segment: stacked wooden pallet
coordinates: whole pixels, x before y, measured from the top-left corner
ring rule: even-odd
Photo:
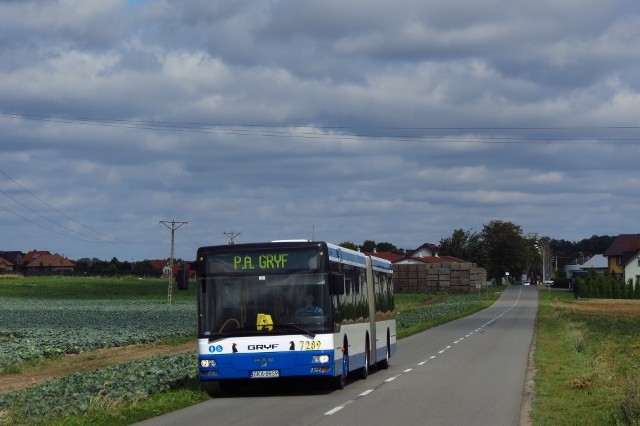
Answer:
[[[398,264],[394,265],[394,285],[395,291],[400,293],[433,292],[443,291],[460,292],[468,292],[476,289],[478,284],[484,287],[486,280],[486,272],[483,268],[479,268],[471,263],[453,262],[451,263],[430,263]]]

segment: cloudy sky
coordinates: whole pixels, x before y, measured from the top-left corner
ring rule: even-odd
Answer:
[[[236,243],[300,237],[334,242],[375,240],[410,249],[448,237],[458,228],[477,232],[491,220],[512,221],[529,234],[576,241],[592,236],[639,232],[640,191],[640,3],[636,0],[542,0],[533,2],[454,0],[191,1],[61,0],[56,1],[0,0],[0,250],[48,250],[75,259],[83,257],[128,260],[169,257],[171,231],[161,221],[188,222],[175,231],[175,256],[193,260],[198,246],[228,243],[227,233],[238,233]]]

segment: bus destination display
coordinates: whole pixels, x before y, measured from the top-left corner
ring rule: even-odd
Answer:
[[[265,253],[267,254],[253,255],[233,255],[233,270],[253,270],[257,268],[265,270],[270,270],[285,269],[288,258],[288,253]]]
[[[257,250],[237,252],[211,253],[207,256],[208,271],[213,273],[244,272],[248,273],[255,272],[273,272],[273,273],[317,270],[318,266],[318,252],[317,248],[304,248],[304,249],[281,251],[257,251]]]

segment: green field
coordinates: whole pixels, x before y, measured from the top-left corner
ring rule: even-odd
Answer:
[[[141,280],[134,278],[113,279],[48,277],[44,278],[0,278],[0,366],[4,374],[38,371],[39,366],[53,364],[64,357],[97,349],[172,340],[196,340],[196,310],[194,285],[187,291],[173,290],[173,304],[167,304],[167,280]],[[194,350],[186,353],[158,356],[152,359],[122,363],[88,372],[80,372],[21,390],[0,395],[0,424],[96,424],[123,425],[191,405],[215,396],[210,384],[202,385],[197,382],[197,358]],[[395,301],[398,312],[398,335],[402,337],[469,314],[488,306],[499,296],[500,289],[489,293],[463,295],[431,294],[398,294]]]
[[[604,300],[576,300],[571,293],[558,291],[551,292],[543,291],[540,295],[536,340],[535,365],[537,369],[532,417],[534,425],[640,425],[640,301]]]

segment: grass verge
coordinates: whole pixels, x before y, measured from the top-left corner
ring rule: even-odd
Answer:
[[[534,425],[640,425],[640,304],[626,303],[621,310],[622,303],[614,301],[576,300],[571,293],[563,292],[540,292],[536,343],[535,364],[536,369],[535,394],[531,416]]]

